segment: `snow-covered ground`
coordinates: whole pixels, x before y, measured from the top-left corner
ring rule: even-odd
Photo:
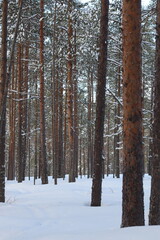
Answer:
[[[113,179],[111,175],[103,181],[103,192],[102,207],[90,207],[91,184],[91,180],[84,177],[81,180],[80,178],[74,183],[68,183],[67,179],[65,180],[60,179],[57,186],[54,185],[51,177],[48,185],[42,185],[38,179],[35,186],[32,181],[25,180],[27,181],[18,184],[16,181],[6,181],[6,203],[0,203],[0,240],[107,240],[144,240],[158,239],[160,235],[160,226],[155,226],[149,227],[147,221],[148,215],[150,188],[150,177],[146,176],[144,178],[146,227],[135,227],[122,229],[120,228],[121,220],[121,203],[122,179]]]

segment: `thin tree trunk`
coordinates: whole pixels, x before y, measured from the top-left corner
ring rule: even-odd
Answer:
[[[35,149],[34,156],[34,185],[38,176],[38,101],[36,97],[35,102],[35,108],[34,106],[35,112],[35,128],[36,130],[34,140],[34,146],[35,144],[34,149]],[[35,89],[36,95],[37,97],[38,92],[37,87],[38,89],[37,82],[37,75],[36,77],[36,84]]]
[[[8,6],[8,2],[7,0],[3,0],[2,13],[2,35],[1,52],[1,56],[2,60],[1,65],[0,87],[0,107],[3,108],[3,100],[5,88],[5,86],[7,79],[7,24]],[[4,114],[2,118],[0,120],[2,128],[0,136],[0,202],[5,202],[5,136],[6,116],[6,107],[4,110]]]
[[[156,55],[155,72],[154,93],[154,108],[153,135],[153,148],[152,167],[152,171],[151,188],[150,205],[149,220],[149,224],[152,225],[160,225],[160,67],[159,69],[160,63],[160,0],[157,0],[157,13],[156,32],[157,30],[156,39]]]
[[[17,179],[19,183],[22,182],[23,178],[23,170],[22,153],[23,149],[21,148],[23,147],[22,142],[22,60],[21,62],[22,56],[22,45],[23,44],[19,43],[17,49],[17,55],[18,73],[18,137],[17,154],[17,168],[18,170],[17,175],[18,173]]]
[[[92,109],[92,98],[91,93],[92,95],[91,90],[92,92],[91,83],[91,77],[90,70],[89,68],[88,79],[88,118],[87,122],[88,120],[88,125],[87,129],[88,133],[88,144],[87,148],[88,146],[87,155],[87,172],[88,178],[91,177],[92,171],[91,172],[92,164],[92,115],[91,117]]]
[[[58,149],[59,147],[58,151],[59,153],[58,158],[59,156],[58,165],[58,176],[60,177],[64,177],[64,150],[63,133],[63,82],[62,78],[58,80],[60,81],[59,84],[59,138],[58,136],[59,140],[59,144]],[[63,69],[61,67],[61,73],[63,73]]]
[[[107,46],[108,38],[107,40],[108,34],[108,17],[109,1],[107,0],[101,0],[101,8],[100,29],[100,49],[98,67],[98,83],[97,87],[96,104],[97,102],[96,109],[96,113],[95,132],[94,153],[94,171],[93,175],[92,192],[91,206],[101,206],[101,195],[102,181],[103,151],[103,139],[104,127],[105,105],[105,99],[106,81],[107,59]]]
[[[9,118],[10,132],[9,147],[9,151],[8,168],[8,175],[7,179],[10,180],[14,180],[15,176],[15,129],[16,111],[16,105],[15,98],[16,84],[14,70],[15,72],[14,65],[13,63],[12,72],[12,84],[10,90],[11,90],[10,97],[10,113]]]
[[[75,176],[78,177],[78,142],[79,144],[78,137],[79,133],[78,124],[78,101],[77,97],[78,91],[77,71],[77,60],[76,56],[77,52],[77,46],[76,37],[77,39],[76,28],[74,31],[74,58],[73,79],[73,108],[74,112],[73,117],[74,137],[74,153],[75,171]]]
[[[68,109],[67,107],[68,121],[68,127],[69,145],[69,155],[70,153],[69,160],[70,163],[69,168],[69,182],[75,182],[75,170],[74,151],[74,139],[73,112],[73,48],[72,40],[73,42],[73,29],[72,22],[73,24],[72,17],[72,0],[68,0],[68,50],[67,69],[67,103]]]
[[[110,169],[111,171],[110,166],[110,140],[109,136],[110,130],[110,110],[108,105],[107,114],[107,122],[108,120],[107,125],[107,135],[108,133],[107,142],[107,177],[110,173]]]
[[[45,105],[44,96],[44,34],[43,30],[44,24],[44,0],[41,0],[40,3],[40,10],[41,14],[40,23],[40,66],[41,64],[40,69],[40,126],[41,144],[41,172],[42,184],[48,184],[48,180],[47,165],[46,146],[45,126],[45,113],[44,109]]]

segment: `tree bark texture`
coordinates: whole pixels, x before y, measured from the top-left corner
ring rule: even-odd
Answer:
[[[141,0],[133,1],[123,0],[123,22],[122,20],[123,27],[123,155],[124,159],[123,166],[123,191],[122,214],[122,227],[137,226],[144,225],[144,212],[143,189],[142,173],[143,167],[143,159],[142,136],[142,94],[141,71]]]
[[[157,0],[157,13],[156,30],[157,34],[156,35],[156,53],[155,72],[154,93],[154,103],[153,110],[154,108],[153,121],[153,142],[152,149],[153,147],[152,165],[151,176],[152,174],[151,187],[150,205],[149,220],[149,224],[152,225],[160,225],[160,66],[160,15],[160,0]]]
[[[101,204],[101,198],[102,178],[102,169],[103,163],[102,165],[103,157],[103,139],[104,127],[105,105],[105,99],[106,81],[107,59],[107,47],[108,25],[108,17],[109,1],[107,0],[101,0],[101,7],[100,28],[100,50],[99,54],[98,71],[98,80],[96,98],[96,113],[95,132],[94,153],[94,169],[92,187],[91,206],[100,206]]]

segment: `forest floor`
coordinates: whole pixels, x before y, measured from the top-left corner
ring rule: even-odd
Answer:
[[[147,240],[158,239],[160,235],[160,226],[156,226],[148,227],[148,220],[149,199],[150,191],[150,177],[145,175],[144,180],[145,206],[146,227],[134,227],[122,229],[120,228],[121,220],[121,204],[122,182],[122,178],[117,179],[110,176],[103,181],[102,207],[90,207],[91,183],[91,179],[87,179],[86,177],[80,178],[74,183],[68,183],[68,180],[58,179],[58,185],[53,185],[53,179],[49,178],[49,185],[41,185],[40,179],[36,181],[36,185],[33,185],[33,179],[30,181],[27,180],[22,183],[18,183],[15,181],[6,181],[6,203],[0,203],[0,240],[136,240]]]

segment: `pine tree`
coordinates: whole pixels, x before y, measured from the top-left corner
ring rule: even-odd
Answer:
[[[123,30],[123,154],[124,158],[123,167],[123,191],[122,214],[122,227],[137,226],[144,225],[144,213],[143,190],[143,181],[142,177],[143,165],[142,132],[142,93],[141,70],[141,0],[133,1],[123,0],[123,14],[122,18]]]
[[[7,22],[8,4],[8,0],[3,0],[2,15],[3,13],[2,20],[2,36],[1,55],[1,60],[2,58],[1,67],[0,86],[0,106],[2,112],[3,104],[3,99],[6,85],[7,77]],[[5,136],[6,116],[6,109],[5,107],[3,118],[0,119],[2,128],[1,130],[0,141],[0,202],[5,202]]]
[[[152,165],[152,169],[151,176],[152,174],[151,185],[150,208],[149,217],[149,224],[152,225],[160,225],[160,144],[160,114],[160,67],[159,69],[160,63],[160,0],[157,0],[157,5],[156,10],[157,10],[156,31],[157,31],[156,38],[156,55],[155,70],[154,91],[154,111],[153,132],[153,148]]]
[[[43,32],[44,24],[44,0],[41,0],[40,3],[40,11],[41,15],[40,22],[40,66],[41,64],[40,69],[40,125],[41,143],[41,170],[42,184],[47,184],[48,182],[47,164],[46,145],[46,141],[45,122],[45,114],[44,107],[45,103],[44,98],[44,30]]]
[[[96,98],[96,113],[95,132],[94,153],[94,169],[93,176],[92,189],[92,193],[91,206],[100,206],[101,204],[101,194],[102,182],[103,150],[103,139],[104,127],[105,105],[105,97],[106,81],[107,59],[107,47],[108,25],[108,17],[109,1],[107,0],[102,0],[101,3],[101,7],[100,28],[100,50],[99,54],[98,71],[98,80]]]

